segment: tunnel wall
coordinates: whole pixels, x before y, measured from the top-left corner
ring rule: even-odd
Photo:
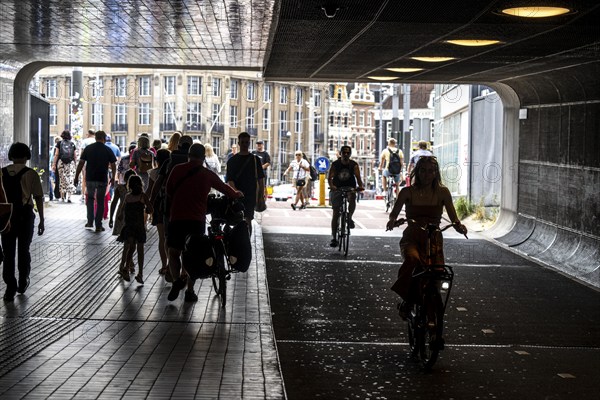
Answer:
[[[495,239],[519,252],[538,260],[594,286],[600,286],[600,63],[593,63],[576,68],[564,69],[530,77],[516,78],[507,83],[518,96],[521,110],[526,110],[527,116],[519,118],[518,149],[517,211],[510,231]]]

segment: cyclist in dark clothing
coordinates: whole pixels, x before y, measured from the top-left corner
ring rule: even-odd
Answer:
[[[361,191],[365,189],[360,174],[360,169],[358,165],[355,161],[350,159],[352,151],[351,146],[342,146],[340,150],[341,157],[332,163],[328,176],[328,180],[330,189],[330,200],[332,205],[333,213],[331,224],[332,234],[332,239],[329,246],[334,247],[338,246],[336,234],[342,201],[341,193],[337,189],[343,187],[349,187],[356,188],[358,184],[357,190]],[[352,192],[348,194],[348,210],[350,217],[348,224],[349,228],[353,229],[355,225],[352,216],[356,207],[356,193]]]

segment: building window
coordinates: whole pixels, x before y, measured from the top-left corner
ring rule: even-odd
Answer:
[[[53,79],[46,81],[46,97],[50,99],[52,99],[57,98],[57,81]]]
[[[302,112],[295,112],[295,132],[301,132],[302,130]]]
[[[296,88],[295,91],[296,98],[295,99],[295,104],[298,106],[302,106],[303,104],[303,89],[301,88]]]
[[[176,93],[176,77],[174,76],[165,76],[164,79],[164,87],[165,95],[175,95]]]
[[[163,118],[163,122],[165,125],[165,129],[163,130],[175,130],[173,129],[169,129],[169,125],[174,125],[175,123],[175,102],[165,102],[164,105]]]
[[[246,129],[247,131],[254,130],[255,128],[255,122],[254,109],[253,107],[249,107],[247,108],[246,119]]]
[[[287,111],[283,111],[283,110],[279,112],[280,126],[280,133],[283,133],[288,131],[287,116]]]
[[[116,78],[115,79],[115,86],[114,90],[115,92],[115,96],[119,97],[123,97],[127,96],[127,79],[124,77],[118,77]]]
[[[56,126],[57,124],[57,105],[55,104],[50,104],[49,107],[49,125],[52,126]]]
[[[315,135],[319,135],[321,132],[321,120],[320,116],[315,116],[313,126],[314,133]]]
[[[247,99],[249,101],[254,101],[256,100],[255,87],[255,83],[253,82],[248,82],[246,89]]]
[[[280,87],[280,96],[279,103],[282,104],[287,104],[288,94],[288,88],[286,87]]]
[[[321,105],[321,92],[318,90],[313,92],[313,96],[314,104],[315,107],[320,107]]]
[[[238,80],[232,79],[230,82],[230,98],[232,99],[236,99],[238,98],[238,94],[239,82]]]
[[[98,78],[91,82],[91,96],[96,99],[101,97],[104,95],[103,90],[103,80],[102,78]]]
[[[142,96],[150,96],[151,94],[151,78],[148,76],[144,76],[139,78],[139,95]]]
[[[103,104],[99,103],[92,103],[91,106],[92,106],[91,119],[91,125],[95,127],[102,127],[103,123]]]
[[[238,107],[236,106],[230,106],[230,127],[234,128],[238,127]]]
[[[188,95],[196,96],[202,94],[202,77],[198,76],[188,76],[187,79],[187,89]]]
[[[139,125],[150,125],[150,103],[140,103],[138,107],[138,121]]]
[[[113,134],[112,137],[112,143],[118,146],[122,153],[123,152],[127,152],[128,146],[126,135],[127,134]]]
[[[270,119],[270,110],[268,109],[263,109],[263,130],[268,131],[270,131],[270,124],[271,126]]]
[[[217,136],[213,136],[212,139],[212,146],[214,151],[217,156],[220,156],[221,154],[221,137]]]
[[[370,112],[368,112],[367,115],[367,126],[372,127],[372,116]]]
[[[187,113],[186,117],[187,129],[196,131],[200,130],[201,116],[201,102],[187,102]]]
[[[123,103],[117,103],[119,104],[115,104],[115,119],[114,121],[116,125],[125,125],[127,122],[127,112],[126,105]]]
[[[212,95],[220,97],[221,95],[221,79],[219,78],[213,78],[212,83]]]
[[[213,125],[221,124],[220,123],[220,105],[218,104],[212,104],[212,119]]]
[[[359,112],[359,126],[362,127],[364,126],[365,120],[364,115],[365,117],[364,112],[360,111],[362,112]]]
[[[272,86],[269,84],[265,84],[263,87],[263,102],[268,103],[270,103],[272,100]]]

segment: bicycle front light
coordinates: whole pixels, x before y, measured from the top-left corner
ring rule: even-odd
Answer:
[[[448,290],[450,287],[450,282],[446,281],[443,281],[441,284],[441,289],[444,290]]]

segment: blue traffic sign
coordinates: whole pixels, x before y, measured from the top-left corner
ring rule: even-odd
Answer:
[[[324,157],[321,157],[317,158],[315,167],[319,173],[323,173],[327,172],[330,166],[330,162],[328,158]]]

